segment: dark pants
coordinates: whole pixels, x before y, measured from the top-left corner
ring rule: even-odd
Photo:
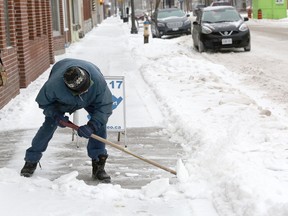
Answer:
[[[57,128],[57,124],[55,120],[53,118],[49,117],[45,117],[45,121],[39,129],[32,141],[31,147],[26,150],[25,161],[34,162],[39,162],[42,156],[42,154],[47,148],[49,142],[53,136],[54,133]],[[88,155],[92,160],[96,159],[97,161],[99,155],[107,155],[107,151],[105,147],[105,144],[99,141],[92,138],[89,138],[87,149]],[[106,128],[106,124],[97,131],[93,133],[105,139],[107,138]]]

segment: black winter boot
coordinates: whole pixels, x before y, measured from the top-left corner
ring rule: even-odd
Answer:
[[[106,172],[104,169],[106,161],[106,160],[108,157],[108,155],[99,155],[99,161],[93,160],[92,161],[92,178],[100,181],[104,183],[109,183],[111,182],[111,178]]]
[[[37,167],[37,163],[27,162],[25,162],[25,164],[21,171],[20,175],[26,177],[31,177],[36,169]]]

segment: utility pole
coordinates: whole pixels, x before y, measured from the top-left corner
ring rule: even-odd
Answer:
[[[133,34],[137,34],[138,32],[138,31],[135,24],[135,13],[134,4],[134,0],[131,0],[131,21],[132,23],[131,28],[131,32],[129,33]]]

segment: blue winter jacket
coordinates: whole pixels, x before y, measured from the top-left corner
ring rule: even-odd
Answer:
[[[59,61],[53,66],[50,74],[49,78],[41,89],[37,97],[36,96],[36,101],[39,105],[40,108],[44,110],[43,112],[45,116],[49,117],[53,117],[57,111],[63,114],[67,112],[71,114],[77,110],[84,108],[90,115],[92,120],[99,124],[104,125],[107,123],[109,117],[112,113],[112,95],[103,76],[98,67],[91,63],[83,60],[73,59],[68,58]],[[77,95],[66,86],[63,79],[63,75],[67,68],[72,66],[76,66],[81,68],[88,72],[92,81],[90,86],[87,92],[80,95]]]

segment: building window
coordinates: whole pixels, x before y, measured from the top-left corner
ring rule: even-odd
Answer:
[[[72,23],[75,25],[79,24],[79,20],[78,5],[78,1],[72,0],[72,14],[73,12],[72,17]]]
[[[63,5],[64,19],[64,31],[68,31],[69,30],[68,23],[69,23],[68,18],[68,13],[69,7],[68,9],[67,1],[65,0],[63,0],[62,5]]]
[[[60,32],[60,17],[59,4],[59,0],[51,0],[52,16],[52,22],[53,32],[53,36],[57,36],[61,35]]]
[[[275,3],[278,4],[284,4],[284,0],[276,0]]]
[[[41,8],[42,10],[40,3],[40,1],[38,0],[39,1],[35,1],[35,8],[36,14],[35,12],[36,24],[36,32],[37,36],[41,36],[42,34],[42,28],[41,24],[42,14]]]
[[[46,2],[45,1],[41,1],[41,5],[42,11],[45,11],[45,16],[43,13],[42,18],[42,28],[43,28],[42,30],[44,35],[47,35],[47,30],[48,32],[47,27],[47,13],[46,15],[47,7],[48,7]]]
[[[9,9],[8,4],[8,0],[4,0],[4,7],[5,21],[5,25],[6,41],[6,46],[11,46],[11,43],[10,28],[9,16],[8,7]]]

